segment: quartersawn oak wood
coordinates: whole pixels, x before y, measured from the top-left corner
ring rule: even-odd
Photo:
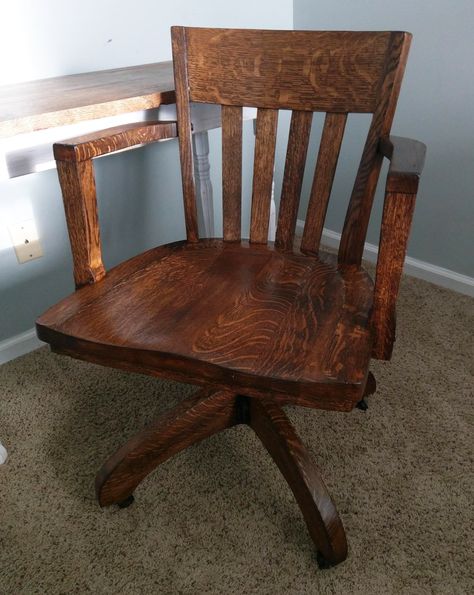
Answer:
[[[293,111],[291,120],[281,197],[278,223],[275,242],[277,247],[283,250],[291,250],[293,245],[299,204],[311,128],[313,112]]]
[[[132,123],[118,126],[84,135],[54,144],[53,148],[55,159],[59,161],[83,161],[87,160],[137,145],[148,144],[161,140],[177,137],[176,122],[148,121],[149,122]]]
[[[240,424],[249,425],[255,432],[277,465],[292,491],[302,512],[310,534],[325,565],[337,564],[347,557],[347,544],[342,522],[317,468],[282,409],[277,405],[267,400],[256,401],[230,392],[205,389],[184,400],[130,439],[106,461],[96,476],[96,492],[101,507],[128,501],[142,480],[159,465],[182,450],[216,433]]]
[[[318,252],[331,191],[348,114],[339,114],[327,113],[325,119],[317,161],[309,200],[301,246],[303,252],[317,254]]]
[[[415,203],[416,195],[391,192],[387,192],[385,196],[376,273],[376,279],[374,295],[374,304],[371,318],[371,322],[374,332],[373,358],[390,360],[395,340],[396,315],[395,306],[400,284],[408,239]]]
[[[57,161],[57,169],[61,187],[69,238],[72,249],[74,272],[74,277],[76,288],[101,280],[105,275],[105,270],[102,259],[94,170],[92,160],[82,162],[70,161]]]
[[[345,219],[339,249],[339,261],[341,265],[360,266],[376,187],[382,163],[382,154],[378,151],[380,138],[388,135],[390,131],[411,42],[411,33],[393,32],[386,57],[384,75],[378,94],[378,102],[373,114],[371,125],[368,133]]]
[[[347,544],[344,529],[339,515],[316,466],[311,459],[308,453],[282,409],[268,400],[250,400],[250,425],[267,449],[291,488],[305,519],[309,533],[326,563],[330,565],[342,562],[347,556]]]
[[[199,442],[205,438],[234,425],[236,418],[235,405],[233,395],[224,391],[215,391],[203,389],[193,396],[184,400],[129,440],[107,460],[96,476],[96,492],[100,506],[123,502],[132,495],[135,489],[144,478],[154,469],[169,458],[192,444]]]
[[[191,133],[192,128],[190,107],[188,99],[189,85],[187,66],[187,52],[185,35],[183,29],[178,28],[172,36],[172,41],[177,110],[179,143],[184,209],[186,233],[188,242],[195,242],[199,239],[196,197],[196,190],[194,176],[194,164]]]
[[[12,136],[18,134],[71,124],[85,120],[89,120],[131,112],[156,108],[161,105],[175,102],[173,74],[173,65],[171,61],[157,63],[50,78],[0,87],[0,137]]]
[[[273,181],[274,161],[278,120],[278,111],[271,109],[258,109],[257,115],[253,178],[250,232],[250,241],[254,243],[266,243],[268,239],[268,233]]]
[[[180,242],[162,247],[130,260],[109,272],[102,283],[84,287],[39,318],[37,325],[39,336],[60,352],[74,344],[85,360],[96,361],[103,356],[108,364],[139,366],[142,371],[219,387],[232,386],[245,394],[279,394],[293,397],[293,401],[327,409],[349,410],[361,399],[364,390],[372,342],[369,324],[373,287],[369,276],[363,271],[338,271],[334,256],[322,255],[318,259],[296,254],[286,255],[269,246],[208,240],[201,240],[197,243]]]
[[[92,158],[136,145],[148,143],[176,136],[176,124],[172,122],[151,122],[131,124],[116,127],[56,143],[53,148],[61,187],[74,266],[74,276],[76,288],[98,281],[104,277],[105,271],[102,261],[94,170]]]
[[[392,42],[392,36],[404,33],[337,31],[268,31],[172,27],[172,37],[177,36],[181,30],[185,37],[187,62],[191,101],[232,105],[241,105],[275,109],[289,109],[309,111],[372,112],[377,104],[379,86],[386,71],[386,54]]]
[[[242,107],[228,106],[222,106],[222,182],[223,204],[223,236],[225,241],[239,241],[241,237],[241,211],[242,189]]]
[[[380,151],[391,160],[387,177],[386,189],[380,236],[373,309],[371,317],[371,324],[374,330],[373,357],[388,360],[391,356],[395,339],[396,317],[396,304],[415,204],[419,181],[425,158],[426,148],[424,144],[411,139],[392,137],[380,139]]]
[[[192,383],[204,388],[133,438],[105,464],[96,481],[101,504],[127,501],[142,479],[169,456],[214,433],[243,422],[253,428],[286,478],[299,504],[323,564],[335,564],[346,558],[347,546],[343,526],[317,470],[280,407],[289,404],[349,412],[361,398],[375,392],[376,382],[369,370],[370,357],[389,359],[395,337],[395,305],[424,154],[424,144],[389,136],[411,36],[402,32],[369,33],[224,30],[173,28],[172,35],[185,220],[187,240],[161,246],[130,259],[105,274],[101,258],[92,158],[143,141],[150,142],[177,131],[171,122],[107,131],[56,148],[78,290],[37,319],[38,334],[54,351],[104,365]],[[198,238],[191,138],[190,101],[216,101],[223,106],[223,240]],[[348,112],[373,112],[372,120],[349,203],[338,258],[318,250]],[[242,114],[243,105],[257,105],[258,112],[249,242],[241,240]],[[313,110],[327,111],[316,165],[301,252],[294,251],[293,240]],[[375,189],[383,157],[390,158],[375,284],[361,266],[361,257]],[[278,114],[279,108],[293,109],[281,196],[276,245],[267,242]]]

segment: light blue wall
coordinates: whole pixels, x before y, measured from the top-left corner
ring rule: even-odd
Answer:
[[[357,0],[294,0],[294,29],[404,30],[412,32],[414,36],[397,112],[392,130],[394,134],[416,138],[428,145],[427,161],[421,184],[409,249],[410,256],[474,277],[474,119],[472,112],[474,101],[474,79],[473,72],[474,50],[474,5],[472,0]],[[342,161],[338,170],[334,193],[326,227],[340,232],[353,177],[351,165],[360,155],[359,138],[366,124],[362,115],[352,121],[343,146]],[[368,241],[378,243],[378,224],[382,194],[379,189],[374,217],[370,227]],[[309,192],[308,182],[305,189]]]
[[[152,0],[137,0],[133,3],[115,0],[83,0],[72,8],[62,0],[13,0],[3,5],[0,26],[0,52],[13,58],[0,61],[0,85],[26,80],[171,59],[169,28],[174,24],[209,26],[272,28],[292,28],[292,0],[264,0],[258,3],[242,0],[236,5],[205,0],[198,2],[183,0],[159,3]],[[0,341],[32,328],[36,317],[48,307],[73,290],[71,259],[59,186],[55,170],[0,182]],[[119,155],[105,157],[95,161],[105,265],[110,266],[149,247],[184,237],[178,150],[176,141],[169,141]],[[15,208],[23,220],[30,211],[35,218],[45,257],[22,265],[18,264],[8,236],[7,222]],[[220,199],[220,148],[217,133],[211,134],[211,171],[217,203]],[[246,125],[246,135],[251,143],[251,128]],[[13,41],[17,50],[10,52]]]

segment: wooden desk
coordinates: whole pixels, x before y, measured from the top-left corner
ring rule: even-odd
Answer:
[[[173,67],[171,61],[158,63],[51,78],[0,87],[0,179],[6,179],[54,168],[55,164],[51,148],[54,142],[117,125],[151,119],[176,120]],[[203,104],[191,104],[191,111],[194,133],[194,148],[197,190],[200,197],[202,227],[207,237],[213,236],[213,219],[212,187],[210,181],[209,148],[207,131],[220,126],[220,107]],[[255,109],[249,108],[244,111],[244,119],[255,119]]]
[[[172,61],[158,63],[51,78],[0,87],[0,138],[73,124],[78,122],[156,108],[163,104],[175,103]]]

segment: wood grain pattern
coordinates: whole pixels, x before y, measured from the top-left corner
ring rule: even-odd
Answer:
[[[312,112],[293,111],[291,120],[280,203],[278,223],[275,242],[277,247],[283,250],[292,250],[293,245],[299,204],[304,172],[313,116]]]
[[[187,70],[187,58],[186,35],[184,27],[172,27],[172,45],[177,107],[178,129],[184,209],[187,240],[193,242],[199,240],[196,198],[196,191],[194,177],[194,167],[191,132],[192,128],[189,101],[189,84]]]
[[[282,409],[268,400],[260,401],[250,400],[250,425],[267,449],[291,488],[305,519],[311,537],[325,562],[330,565],[342,562],[347,556],[347,544],[343,525],[318,470]]]
[[[216,433],[240,424],[249,425],[255,432],[279,468],[293,493],[300,508],[318,552],[318,560],[326,567],[343,561],[348,553],[344,528],[319,472],[282,409],[267,400],[257,401],[226,391],[215,391],[204,389],[184,400],[130,439],[106,461],[96,476],[96,493],[101,506],[121,503],[130,498],[137,487],[156,467],[182,450]]]
[[[253,177],[250,234],[250,242],[255,243],[266,243],[268,239],[269,222],[273,180],[274,162],[278,120],[278,110],[259,108],[257,114]]]
[[[241,237],[241,211],[242,189],[242,107],[228,106],[222,106],[222,182],[223,204],[223,236],[225,241],[239,241]]]
[[[175,99],[172,61],[50,78],[0,87],[0,138],[69,124],[131,112],[156,108],[163,104],[174,103]]]
[[[376,105],[379,86],[384,74],[386,53],[391,41],[391,32],[297,31],[269,31],[186,28],[190,100],[199,102],[260,107],[266,108],[314,111],[354,112],[372,112]]]
[[[64,161],[68,160],[83,161],[137,145],[148,144],[160,140],[177,137],[176,122],[163,122],[151,121],[126,124],[80,136],[57,143],[53,146],[54,156],[57,161]]]
[[[411,40],[411,33],[393,32],[386,57],[385,74],[378,95],[378,99],[365,145],[350,200],[344,223],[339,250],[339,262],[343,265],[353,265],[360,266],[374,196],[382,162],[382,156],[379,150],[379,142],[381,137],[387,136],[391,127],[395,108],[405,67]]]
[[[407,194],[387,192],[385,198],[378,254],[374,295],[374,304],[371,319],[374,336],[373,357],[386,360],[390,359],[395,339],[396,313],[395,308],[403,267],[414,208],[416,195],[412,193]]]
[[[328,113],[326,115],[310,195],[301,245],[301,250],[308,253],[317,254],[318,252],[328,205],[347,119],[347,114],[340,114]]]
[[[94,283],[105,276],[105,271],[102,261],[94,172],[91,160],[82,162],[68,161],[58,161],[57,166],[59,179],[61,187],[70,242],[72,250],[74,269],[74,279],[77,288],[87,284]]]
[[[144,477],[171,455],[215,432],[244,422],[253,428],[291,486],[324,565],[339,563],[348,555],[343,526],[318,472],[280,407],[289,404],[349,412],[362,397],[376,391],[375,379],[369,371],[370,357],[389,359],[394,341],[395,307],[417,188],[424,157],[423,144],[388,138],[411,36],[403,33],[297,32],[172,28],[172,34],[187,240],[155,248],[124,262],[105,274],[101,260],[92,159],[99,152],[113,151],[142,136],[128,130],[110,131],[57,151],[57,155],[71,160],[58,161],[74,258],[77,291],[46,312],[37,322],[38,335],[56,352],[108,366],[196,384],[205,388],[138,434],[107,461],[96,481],[101,505],[126,500]],[[198,240],[189,101],[217,101],[223,105],[223,151],[224,239]],[[319,251],[319,243],[348,111],[374,112],[349,205],[338,258]],[[240,241],[242,105],[258,105],[250,241]],[[327,111],[313,183],[301,253],[291,251],[313,110]],[[375,286],[361,265],[361,256],[375,188],[384,154],[392,160],[387,181]],[[294,110],[290,128],[276,245],[267,242],[278,111],[283,107]],[[159,128],[158,134],[175,132],[169,124]]]
[[[129,440],[106,461],[96,476],[96,493],[100,506],[106,506],[122,502],[132,495],[139,483],[160,464],[184,449],[214,434],[234,425],[236,418],[236,411],[233,395],[222,391],[213,391],[209,389],[203,389],[189,398],[185,399]]]
[[[372,298],[372,284],[367,274],[361,271],[338,273],[334,257],[327,256],[324,261],[301,255],[285,255],[270,247],[202,239],[198,244],[181,243],[157,249],[147,258],[136,257],[121,266],[119,275],[112,269],[103,282],[93,287],[85,287],[50,310],[37,321],[39,336],[60,351],[75,349],[92,362],[107,356],[109,364],[124,362],[124,366],[141,366],[141,371],[163,375],[172,374],[190,382],[204,382],[220,388],[229,382],[245,394],[267,395],[277,393],[313,401],[315,407],[349,409],[360,399],[364,389],[371,348],[371,335],[368,327]]]

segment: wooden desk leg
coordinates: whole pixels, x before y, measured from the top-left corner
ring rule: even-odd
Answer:
[[[133,492],[140,482],[160,464],[187,447],[236,424],[235,395],[229,392],[209,389],[201,389],[194,395],[182,401],[130,439],[105,462],[96,476],[96,493],[101,506],[107,506],[115,503],[122,507],[128,506],[133,500]]]
[[[214,237],[215,233],[213,199],[213,189],[210,177],[209,144],[208,131],[204,131],[194,133],[193,138],[193,146],[195,169],[196,188],[200,201],[199,218],[200,230],[202,237]],[[276,209],[274,197],[274,186],[273,184],[272,193],[269,228],[269,240],[274,242],[276,229]]]
[[[274,192],[275,184],[273,179],[272,190],[270,210],[269,227],[268,232],[268,240],[274,243],[276,234],[276,206],[274,196]]]
[[[209,145],[208,131],[196,132],[193,136],[193,145],[196,183],[196,188],[200,201],[199,223],[201,228],[200,233],[203,237],[214,237],[214,231],[213,187],[210,178]]]

